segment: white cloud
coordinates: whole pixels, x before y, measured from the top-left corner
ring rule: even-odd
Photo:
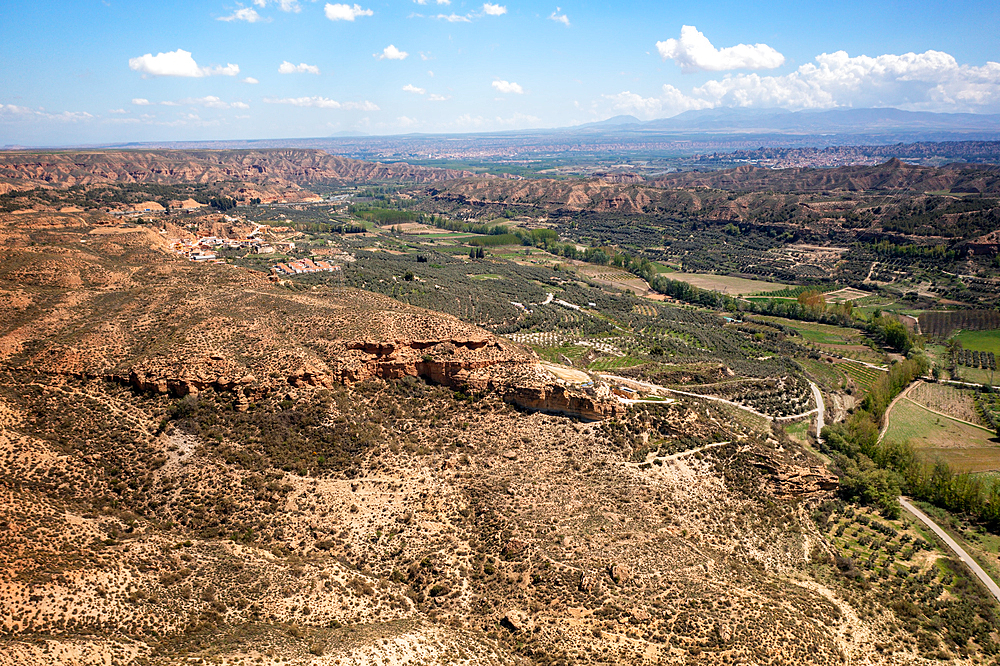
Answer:
[[[199,106],[208,108],[221,109],[236,108],[243,109],[250,108],[247,104],[240,102],[228,103],[213,95],[195,98],[191,97],[183,98],[177,101],[167,100],[155,103],[162,106],[174,107],[187,105],[188,106]],[[151,106],[155,104],[144,98],[134,98],[131,103],[138,106]],[[115,111],[115,113],[125,113],[125,111]]]
[[[214,75],[236,76],[239,72],[239,66],[231,63],[226,66],[199,67],[193,58],[191,53],[178,48],[175,52],[158,53],[155,57],[148,53],[142,56],[129,59],[129,67],[133,70],[152,76],[202,77]]]
[[[128,113],[124,108],[121,108],[117,109],[113,109],[109,110],[109,113],[114,114],[124,114]]]
[[[239,8],[231,15],[220,17],[217,20],[229,22],[236,21],[244,21],[250,23],[262,22],[269,20],[262,18],[253,8]]]
[[[762,76],[756,73],[727,75],[721,79],[710,80],[686,93],[665,84],[660,95],[646,98],[628,91],[604,97],[615,112],[632,114],[645,119],[671,116],[687,110],[726,107],[784,108],[794,110],[811,109],[892,107],[915,111],[1000,113],[1000,63],[988,62],[982,66],[959,64],[952,55],[938,51],[853,57],[842,50],[831,54],[824,53],[789,74],[778,76]]]
[[[613,95],[602,95],[611,103],[611,109],[618,114],[629,114],[645,120],[664,117],[669,117],[688,110],[714,108],[713,102],[688,96],[669,84],[665,84],[662,89],[662,96],[645,98],[640,95],[627,91]]]
[[[43,108],[33,109],[26,107],[15,105],[8,105],[0,104],[0,117],[11,117],[26,120],[33,118],[40,118],[62,122],[74,122],[93,119],[96,117],[88,112],[65,111],[58,113],[52,113],[48,112]]]
[[[739,44],[735,46],[717,49],[711,43],[696,27],[684,25],[681,30],[680,39],[671,39],[657,42],[656,46],[662,58],[675,60],[684,72],[707,71],[723,71],[737,69],[771,69],[781,66],[785,61],[784,56],[773,48],[765,44]]]
[[[243,79],[243,82],[250,84],[257,84],[260,82],[255,78],[251,77],[247,77]]]
[[[321,74],[318,66],[301,63],[298,66],[288,61],[283,61],[278,69],[279,73],[284,74],[300,73]]]
[[[374,57],[380,60],[388,59],[393,60],[403,60],[410,55],[406,52],[400,50],[391,44],[385,48],[381,54],[374,54]]]
[[[558,6],[555,11],[548,17],[550,21],[551,20],[562,23],[566,26],[570,26],[570,22],[567,15],[563,14],[558,14],[561,10]]]
[[[205,96],[207,97],[195,98],[185,98],[180,100],[180,104],[204,106],[208,108],[225,109],[229,108],[231,106],[216,96]]]
[[[815,62],[803,65],[789,75],[761,77],[755,74],[741,74],[707,82],[693,91],[695,95],[724,106],[778,106],[787,108],[896,107],[913,110],[946,111],[972,111],[995,110],[1000,106],[1000,63],[990,62],[980,67],[959,64],[950,54],[930,50],[923,53],[887,54],[874,57],[863,56],[852,57],[842,51],[816,56]]]
[[[281,10],[286,12],[297,13],[301,11],[301,7],[298,0],[278,0],[274,3],[277,4]],[[269,3],[270,0],[252,0],[254,5],[261,8],[265,8]]]
[[[507,7],[502,5],[497,4],[493,4],[486,2],[483,6],[483,12],[487,15],[495,16],[499,16],[507,13]]]
[[[372,16],[374,12],[370,9],[364,9],[358,4],[351,5],[343,4],[325,4],[325,14],[328,19],[332,21],[337,21],[341,20],[348,21],[354,21],[356,17],[363,16]]]
[[[508,94],[523,94],[524,92],[522,87],[518,84],[514,82],[510,82],[503,80],[494,80],[491,85],[501,93]]]
[[[286,104],[299,107],[305,107],[331,109],[342,109],[372,111],[378,111],[379,107],[370,101],[356,102],[347,102],[343,103],[319,96],[314,96],[310,97],[288,98],[264,98],[264,103],[279,104]]]
[[[451,98],[450,97],[444,96],[437,94],[430,94],[427,99],[430,101],[445,101]]]
[[[436,4],[441,5],[450,5],[452,0],[436,0]],[[428,4],[428,0],[414,0],[415,4],[424,5]]]
[[[397,117],[397,125],[403,128],[411,127],[418,124],[418,120],[404,116]]]
[[[424,95],[427,91],[425,89],[414,86],[412,84],[408,84],[403,86],[402,90],[420,95]]]
[[[453,13],[449,15],[440,14],[435,16],[434,18],[445,21],[454,23],[455,22],[471,22],[471,18],[468,16]]]

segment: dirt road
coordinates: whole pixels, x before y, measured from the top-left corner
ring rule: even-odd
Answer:
[[[809,381],[817,407],[816,437],[818,442],[822,442],[821,437],[821,432],[824,426],[825,406],[822,394],[819,388],[814,382]]]
[[[988,589],[995,598],[1000,602],[1000,587],[959,544],[925,514],[913,505],[905,497],[899,496],[899,501],[902,507],[912,514],[931,529],[959,558],[980,580]]]

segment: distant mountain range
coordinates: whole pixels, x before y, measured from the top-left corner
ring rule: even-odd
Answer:
[[[777,134],[818,136],[829,135],[892,135],[909,140],[937,140],[954,139],[1000,140],[1000,115],[949,113],[912,112],[892,108],[789,111],[781,109],[745,109],[719,108],[685,112],[670,118],[642,121],[630,115],[616,116],[600,122],[565,128],[562,132],[603,133],[613,132],[625,135],[646,135],[703,134],[722,135]]]
[[[997,162],[1000,144],[981,146],[982,142],[1000,142],[1000,115],[914,112],[891,108],[790,111],[779,109],[718,109],[685,112],[670,118],[642,121],[630,115],[619,115],[605,120],[570,127],[469,134],[413,134],[389,136],[371,136],[348,132],[318,138],[169,142],[145,142],[85,147],[128,150],[155,149],[318,149],[354,159],[386,161],[430,161],[436,165],[453,161],[494,162],[559,158],[571,161],[599,160],[612,154],[622,158],[659,159],[666,155],[699,156],[779,149],[840,149],[846,147],[870,148],[905,144],[950,142],[951,146],[923,146],[919,151],[925,164],[952,161]],[[907,152],[897,152],[879,157],[909,157]],[[762,156],[747,153],[743,157],[754,161]],[[834,163],[856,163],[849,159]]]

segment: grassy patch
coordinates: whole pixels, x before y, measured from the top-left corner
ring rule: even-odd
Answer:
[[[985,330],[983,331],[961,331],[954,337],[959,340],[965,349],[977,351],[993,352],[1000,356],[1000,330]]]

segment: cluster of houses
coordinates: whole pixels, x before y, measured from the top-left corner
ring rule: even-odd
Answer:
[[[247,239],[229,239],[210,236],[200,238],[196,240],[180,239],[175,239],[170,243],[173,250],[186,256],[193,261],[206,261],[217,260],[219,249],[248,249],[257,254],[272,254],[279,251],[293,251],[295,246],[294,242],[282,242],[272,243],[262,239],[252,237]]]
[[[286,263],[278,263],[272,269],[273,272],[280,275],[293,275],[320,272],[329,272],[340,271],[341,267],[322,260],[316,262],[308,258],[303,259]]]

